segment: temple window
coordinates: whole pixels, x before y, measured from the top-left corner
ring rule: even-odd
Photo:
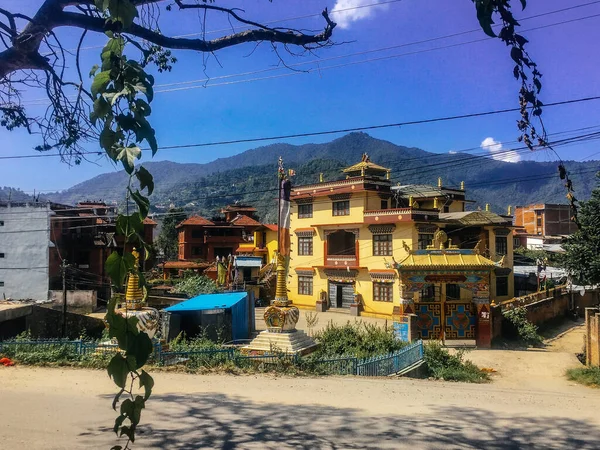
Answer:
[[[343,201],[334,201],[332,204],[332,210],[333,216],[339,216],[350,215],[350,204],[349,200],[345,200]]]
[[[507,253],[507,240],[506,236],[496,236],[495,240],[496,252],[497,255],[506,255]]]
[[[393,256],[393,243],[391,234],[380,234],[378,235],[373,235],[373,256]]]
[[[500,297],[501,296],[507,296],[508,294],[508,277],[506,276],[497,276],[496,279],[496,296]]]
[[[299,237],[298,240],[298,255],[303,256],[308,256],[313,255],[313,237]]]
[[[460,300],[461,296],[460,287],[460,285],[456,284],[446,284],[446,298],[449,300]]]
[[[309,276],[298,276],[298,294],[301,295],[312,295],[313,293],[313,277]]]
[[[202,254],[202,247],[197,246],[193,246],[195,247],[192,247],[192,255],[195,256],[201,256]]]
[[[374,301],[393,302],[393,283],[373,282],[373,297]]]
[[[313,204],[311,203],[309,204],[302,204],[298,205],[298,218],[312,218],[313,216]]]
[[[0,258],[5,258],[5,254],[4,253],[0,253]]]
[[[435,289],[434,285],[431,284],[426,286],[420,291],[420,297],[421,301],[435,301]]]
[[[433,241],[433,238],[434,234],[432,233],[419,233],[418,236],[418,249],[422,250],[427,249],[428,246],[432,245]]]
[[[356,234],[344,230],[340,230],[330,234],[327,238],[327,255],[356,255]]]
[[[199,239],[203,238],[204,233],[200,230],[192,230],[191,237],[194,239]]]
[[[381,209],[384,210],[384,209],[388,209],[388,200],[386,199],[382,199],[381,202]]]

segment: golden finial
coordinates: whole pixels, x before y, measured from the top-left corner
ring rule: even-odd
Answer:
[[[440,177],[438,177],[438,188],[441,188],[442,186],[442,178]]]
[[[488,203],[486,203],[485,207],[485,211],[489,212],[490,210],[490,204]]]
[[[463,190],[465,190],[465,182],[463,181],[461,181],[460,185],[460,189]]]
[[[322,183],[323,183],[323,178],[324,180],[323,176],[323,173],[320,173],[319,176],[319,182]]]
[[[510,217],[512,214],[512,206],[508,206],[508,208],[507,212]]]
[[[126,302],[127,309],[141,309],[144,298],[144,294],[142,289],[140,286],[140,281],[139,276],[136,271],[129,274],[126,289],[126,294],[125,298]],[[132,254],[135,259],[135,269],[139,268],[139,253],[134,247]]]

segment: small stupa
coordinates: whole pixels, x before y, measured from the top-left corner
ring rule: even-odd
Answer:
[[[154,337],[159,327],[160,317],[158,310],[145,305],[145,299],[144,292],[140,284],[140,279],[138,273],[134,272],[129,274],[126,287],[125,304],[125,308],[122,307],[116,310],[117,313],[127,318],[135,316],[138,320],[137,326],[139,330],[146,333],[150,338]],[[136,267],[139,267],[139,252],[134,248],[132,252],[136,263]]]
[[[251,354],[260,354],[280,352],[291,354],[308,354],[317,348],[315,341],[301,330],[295,329],[299,318],[299,311],[297,307],[293,306],[287,295],[287,276],[289,260],[289,222],[290,210],[289,206],[291,185],[283,168],[283,164],[280,157],[279,162],[279,200],[280,204],[278,229],[279,233],[276,272],[276,291],[275,298],[271,305],[265,309],[264,318],[267,329],[259,334],[250,344],[242,348],[243,352]]]

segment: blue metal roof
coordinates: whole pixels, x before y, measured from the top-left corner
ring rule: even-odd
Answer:
[[[233,293],[209,294],[203,294],[165,309],[165,311],[170,312],[195,311],[221,309],[226,309],[235,305],[248,296],[247,292],[235,292]]]

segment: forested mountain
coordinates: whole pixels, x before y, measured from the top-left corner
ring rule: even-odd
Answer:
[[[342,168],[359,161],[363,153],[368,153],[372,161],[392,169],[392,181],[401,184],[437,184],[437,177],[442,177],[445,186],[457,186],[465,180],[468,197],[476,201],[473,208],[489,203],[497,212],[505,212],[507,206],[537,202],[565,203],[565,190],[557,174],[557,164],[553,162],[543,163],[528,161],[509,163],[467,154],[438,154],[401,146],[373,138],[365,133],[352,133],[328,143],[299,145],[274,144],[253,149],[231,157],[218,159],[206,164],[181,164],[167,161],[144,163],[155,179],[156,187],[152,200],[154,208],[163,209],[173,205],[209,216],[217,212],[220,207],[235,201],[254,204],[265,221],[275,221],[277,157],[282,156],[287,168],[295,169],[294,185],[317,182],[321,172],[327,180],[340,178]],[[61,193],[50,194],[45,197],[57,202],[73,204],[80,200],[101,199],[110,202],[121,200],[127,177],[123,171],[100,175]],[[586,200],[595,184],[595,170],[600,170],[600,162],[580,162],[566,161],[578,198]]]

